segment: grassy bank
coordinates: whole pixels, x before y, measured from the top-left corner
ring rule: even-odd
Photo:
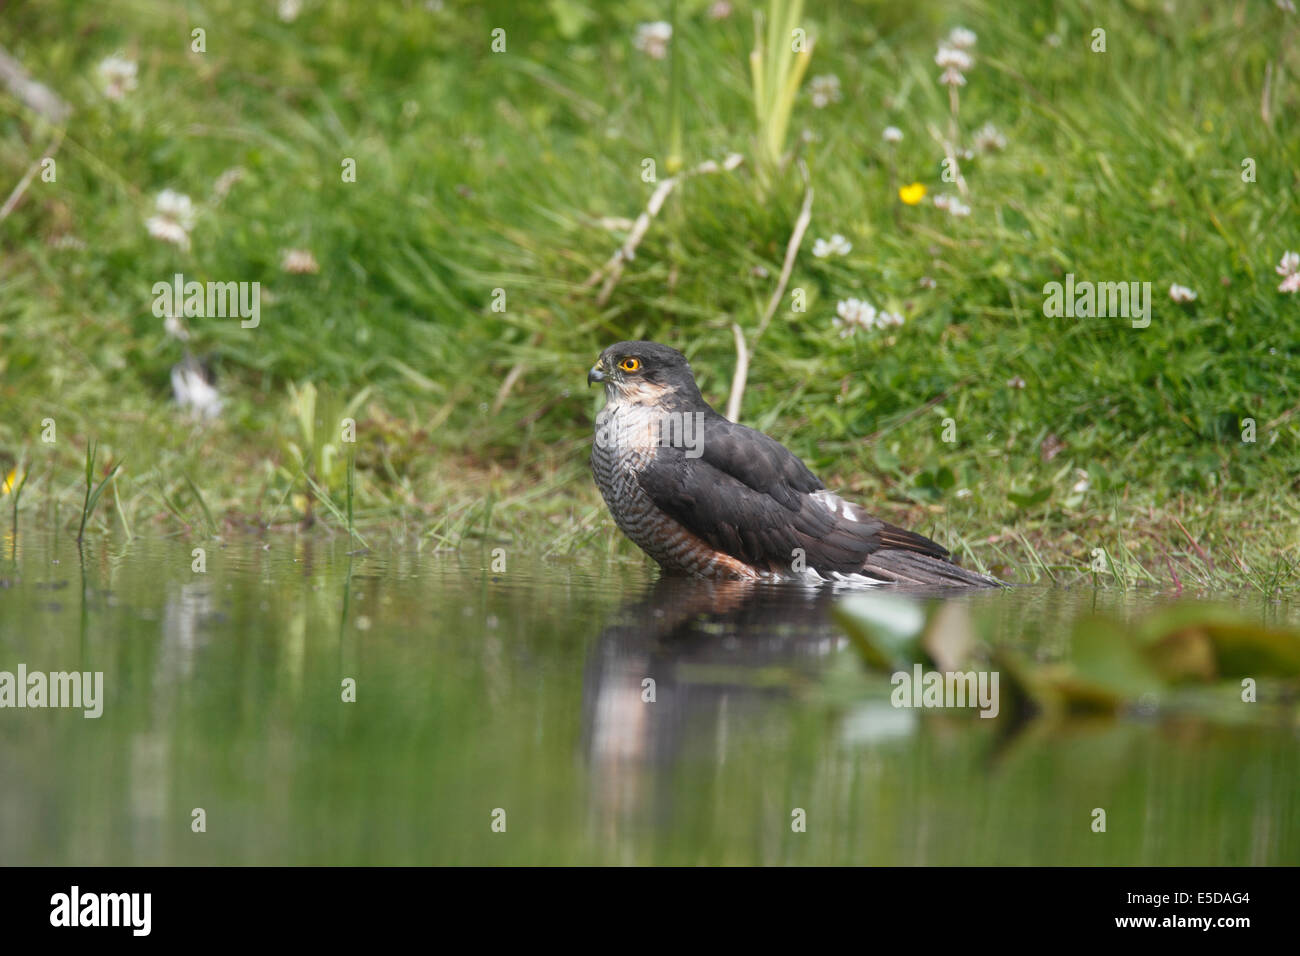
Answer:
[[[549,4],[303,4],[297,13],[276,4],[21,3],[4,8],[0,44],[72,107],[64,133],[9,94],[0,96],[0,192],[8,193],[56,142],[54,182],[36,174],[0,226],[0,465],[29,474],[18,516],[33,527],[80,523],[87,443],[98,441],[97,477],[121,464],[88,524],[88,533],[135,534],[153,527],[197,536],[242,527],[343,527],[352,454],[354,520],[368,540],[397,530],[435,548],[497,543],[559,557],[584,547],[634,553],[613,531],[585,469],[596,396],[585,391],[584,372],[604,344],[651,337],[686,350],[708,398],[724,407],[736,359],[733,323],[752,353],[740,419],[783,440],[828,481],[889,517],[937,534],[968,561],[1025,579],[1294,589],[1300,553],[1300,295],[1278,292],[1277,262],[1300,243],[1300,18],[1269,3],[1023,3],[809,4],[799,23],[816,40],[775,169],[763,163],[748,59],[756,37],[749,4],[678,3],[673,37],[664,50],[636,39],[639,24],[669,18],[668,3],[594,4],[560,0]],[[154,284],[178,273],[198,282],[260,282],[261,321],[190,316],[182,343],[154,313]],[[1078,281],[1151,283],[1150,322],[1045,315],[1045,284]],[[737,152],[740,166],[683,178],[614,284],[602,270],[664,178]],[[168,373],[188,350],[213,366],[223,409],[199,422],[173,402]],[[978,35],[954,108],[935,47],[958,24]],[[799,159],[813,191],[810,223],[771,321],[757,334],[807,194]],[[164,189],[194,201],[182,245],[149,234]],[[856,298],[905,322],[841,336],[837,305]],[[117,91],[99,66],[115,53],[137,70]],[[813,243],[838,233],[852,249],[817,257]],[[962,183],[944,182],[947,154],[956,153]],[[899,186],[925,186],[916,205],[899,200]],[[356,443],[341,442],[341,419],[356,419]],[[1173,302],[1171,283],[1195,290],[1195,301]],[[954,196],[967,216],[935,206]]]

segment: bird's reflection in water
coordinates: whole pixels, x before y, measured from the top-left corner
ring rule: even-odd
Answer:
[[[622,607],[602,633],[588,662],[584,683],[584,743],[599,820],[611,825],[618,819],[639,815],[650,801],[652,809],[667,810],[667,801],[648,800],[657,789],[670,784],[671,770],[687,753],[721,765],[725,761],[730,730],[743,724],[773,700],[788,695],[792,687],[814,678],[828,656],[845,643],[829,617],[834,595],[830,589],[733,582],[709,582],[665,577]]]

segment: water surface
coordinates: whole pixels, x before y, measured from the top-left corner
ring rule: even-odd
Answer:
[[[0,709],[0,864],[415,864],[438,863],[1243,864],[1300,862],[1299,732],[1294,716],[1225,720],[1219,712],[1158,711],[1065,720],[980,719],[970,712],[904,710],[891,706],[889,675],[871,670],[829,617],[835,594],[792,587],[742,588],[662,581],[640,563],[586,564],[513,555],[503,573],[490,572],[491,554],[437,553],[402,541],[353,555],[345,538],[279,536],[207,542],[163,538],[88,544],[83,554],[67,539],[43,532],[5,541],[0,568],[0,671],[103,671],[105,700],[98,720],[71,709]],[[1067,655],[1071,621],[1100,609],[1126,621],[1174,598],[1156,594],[1028,588],[952,599],[984,644],[1013,647],[1036,661]],[[1297,621],[1296,609],[1244,594],[1230,599],[1245,615],[1271,625]],[[1092,830],[1094,808],[1107,812],[1106,833]],[[195,546],[206,548],[204,573],[193,571]],[[196,807],[204,812],[206,832],[192,830]],[[348,679],[355,681],[355,702],[342,699]]]

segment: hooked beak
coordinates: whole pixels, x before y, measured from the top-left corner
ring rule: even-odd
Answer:
[[[587,382],[589,386],[598,382],[602,382],[607,378],[604,372],[598,365],[591,368],[587,376]]]

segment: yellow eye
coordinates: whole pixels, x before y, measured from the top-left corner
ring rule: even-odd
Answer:
[[[625,372],[634,372],[638,370],[641,364],[638,359],[629,357],[623,359],[618,366]]]

